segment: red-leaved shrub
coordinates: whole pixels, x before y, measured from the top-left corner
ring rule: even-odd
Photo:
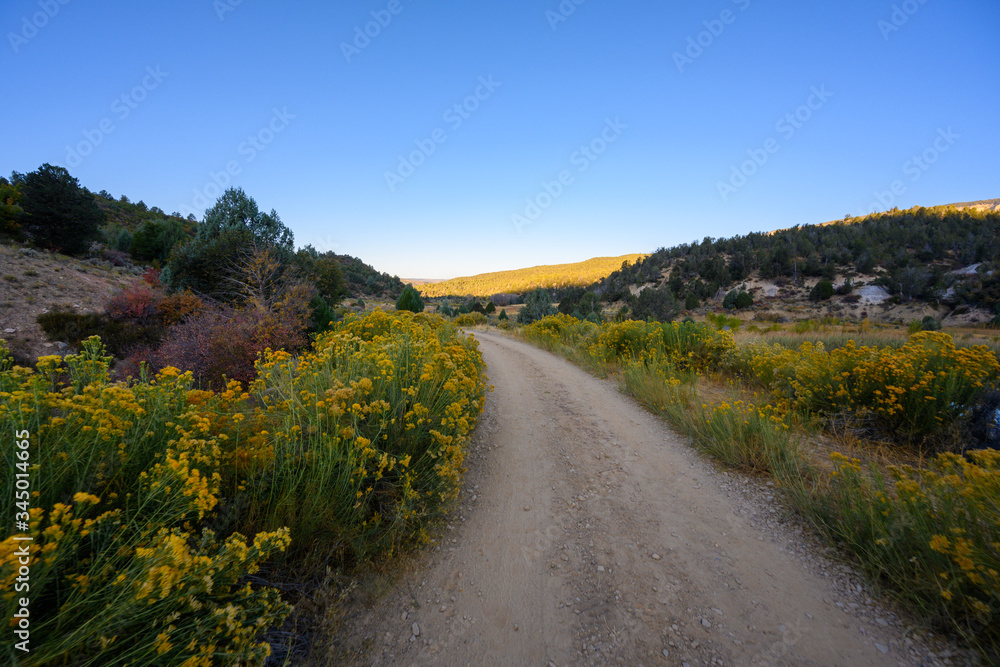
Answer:
[[[144,273],[142,277],[143,281],[144,281],[151,286],[158,289],[162,287],[160,276],[161,271],[153,267],[149,267]]]
[[[254,365],[260,352],[267,348],[297,351],[308,343],[305,318],[296,319],[283,314],[222,306],[216,306],[205,310],[174,326],[170,327],[161,346],[149,357],[155,370],[168,366],[191,371],[204,388],[224,388],[227,379],[248,383],[256,377]]]
[[[160,313],[160,304],[164,296],[163,292],[155,289],[143,281],[138,280],[113,295],[106,305],[105,310],[109,317],[116,320],[128,320],[139,324],[148,325],[159,319]]]

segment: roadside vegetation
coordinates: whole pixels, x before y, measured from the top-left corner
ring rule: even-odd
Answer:
[[[17,246],[18,265],[53,258],[119,267],[123,283],[96,312],[69,307],[43,309],[36,322],[62,354],[35,357],[0,340],[0,430],[27,446],[3,448],[0,498],[20,516],[0,533],[0,606],[9,620],[24,606],[30,610],[30,653],[16,649],[17,635],[7,631],[0,640],[0,659],[16,665],[235,664],[297,664],[329,639],[321,629],[337,619],[337,589],[361,568],[377,566],[430,539],[427,531],[458,495],[467,441],[484,406],[485,370],[476,342],[443,316],[427,314],[412,287],[398,312],[390,312],[404,285],[352,258],[294,246],[294,237],[275,211],[265,212],[242,190],[229,188],[199,222],[85,190],[62,168],[46,165],[33,173],[0,180],[0,238]],[[30,589],[14,589],[24,568],[30,572]]]
[[[255,376],[248,384],[232,379],[215,391],[198,388],[193,373],[168,366],[155,373],[115,383],[108,375],[112,360],[97,337],[85,340],[79,355],[41,357],[34,369],[13,366],[0,346],[0,427],[6,434],[29,432],[31,444],[24,468],[32,481],[30,499],[19,499],[31,526],[0,541],[0,568],[5,616],[17,613],[18,536],[30,535],[31,653],[14,652],[12,632],[0,639],[0,654],[20,665],[71,664],[78,665],[259,663],[270,654],[290,651],[275,634],[296,603],[296,583],[320,578],[328,568],[344,568],[387,557],[427,540],[426,528],[458,493],[466,442],[484,403],[483,365],[476,344],[438,316],[375,312],[360,318],[350,317],[320,336],[299,356],[267,349],[255,360]],[[0,479],[0,497],[15,507],[15,476]],[[17,470],[16,448],[5,447],[4,470]]]
[[[796,348],[767,342],[766,334],[745,342],[708,323],[631,321],[600,324],[559,314],[542,318],[520,329],[523,338],[575,361],[596,374],[617,376],[629,393],[723,463],[746,472],[774,477],[794,508],[843,547],[875,582],[917,611],[932,628],[957,635],[988,659],[1000,651],[1000,454],[995,448],[1000,441],[1000,364],[994,351],[983,345],[959,347],[947,333],[919,331],[895,346],[857,345],[849,341],[829,348],[820,341],[804,342]]]

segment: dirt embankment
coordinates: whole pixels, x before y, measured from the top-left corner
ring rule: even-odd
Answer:
[[[100,312],[111,295],[137,278],[134,272],[41,251],[23,250],[10,246],[0,245],[0,336],[25,364],[43,354],[65,354],[66,348],[49,341],[35,319],[41,314],[57,308],[79,312]]]

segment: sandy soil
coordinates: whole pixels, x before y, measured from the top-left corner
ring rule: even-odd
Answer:
[[[496,332],[477,332],[494,388],[472,445],[462,501],[440,539],[374,604],[350,612],[338,662],[347,652],[357,665],[668,665],[757,664],[846,665],[928,664],[938,660],[899,616],[872,599],[846,568],[821,557],[793,523],[786,523],[772,488],[720,471],[694,453],[678,436],[615,389],[561,359]]]
[[[52,309],[61,308],[78,312],[99,312],[113,293],[136,280],[136,276],[123,269],[117,269],[42,251],[29,255],[22,254],[15,247],[0,245],[0,335],[18,355],[25,358],[25,362],[43,354],[66,354],[66,346],[47,342],[46,336],[36,321],[37,316]]]

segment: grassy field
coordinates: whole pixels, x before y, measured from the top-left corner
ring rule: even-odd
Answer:
[[[486,297],[500,293],[522,293],[537,288],[547,288],[590,285],[621,268],[623,262],[634,263],[646,255],[632,254],[618,257],[607,257],[593,258],[582,262],[557,265],[547,265],[514,270],[480,274],[476,276],[457,278],[437,283],[426,283],[419,286],[421,293],[431,297],[446,296],[467,296]]]
[[[994,351],[985,345],[959,347],[948,333],[922,332],[881,345],[829,340],[789,340],[786,333],[735,336],[705,324],[628,322],[600,325],[557,315],[520,329],[526,340],[563,355],[598,374],[619,376],[624,389],[725,465],[774,478],[794,507],[852,557],[875,583],[916,611],[930,627],[958,636],[990,662],[1000,649],[1000,451],[971,452],[969,458],[937,451],[962,447],[961,423],[967,407],[1000,381],[1000,364]]]

